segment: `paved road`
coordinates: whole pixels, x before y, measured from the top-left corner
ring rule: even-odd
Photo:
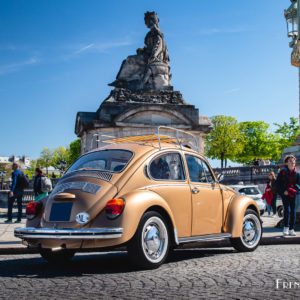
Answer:
[[[272,299],[295,299],[300,297],[300,288],[283,289],[281,281],[300,283],[300,245],[279,245],[275,246],[262,246],[252,253],[236,253],[232,248],[179,250],[175,251],[169,261],[158,269],[154,270],[140,271],[135,270],[129,265],[126,253],[122,252],[95,254],[78,254],[69,265],[57,267],[49,265],[37,255],[0,255],[0,299],[133,299]],[[280,279],[280,287],[276,290],[276,279]]]

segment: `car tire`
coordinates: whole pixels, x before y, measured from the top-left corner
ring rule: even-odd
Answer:
[[[50,263],[58,264],[59,263],[65,263],[71,260],[75,254],[75,250],[68,249],[64,249],[56,251],[52,251],[51,249],[45,248],[41,248],[39,251],[41,256]]]
[[[162,216],[157,212],[153,211],[149,211],[144,214],[141,219],[136,232],[134,236],[129,243],[127,247],[128,252],[130,260],[135,266],[148,269],[154,269],[159,267],[166,259],[168,255],[169,250],[170,240],[167,224]]]
[[[279,206],[277,209],[277,212],[278,216],[282,218],[283,216],[283,206]]]
[[[238,238],[231,238],[230,240],[233,247],[237,250],[241,252],[248,252],[253,251],[257,248],[260,243],[262,235],[262,226],[261,221],[256,211],[247,208],[243,221],[242,235]]]

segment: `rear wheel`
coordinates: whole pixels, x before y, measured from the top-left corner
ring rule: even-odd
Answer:
[[[64,263],[70,261],[73,257],[75,253],[75,250],[68,249],[64,249],[56,251],[52,251],[51,249],[41,248],[40,251],[39,250],[41,256],[50,263]]]
[[[230,240],[232,245],[235,249],[239,251],[244,252],[254,251],[258,246],[261,240],[262,234],[262,225],[260,219],[258,215],[255,211],[251,209],[247,209],[244,217],[243,222],[242,235],[238,238],[231,238]]]
[[[128,245],[127,248],[130,259],[132,263],[140,267],[147,268],[151,269],[159,267],[166,259],[168,254],[170,240],[168,231],[167,224],[163,218],[159,213],[152,211],[145,213],[142,217],[136,232],[134,236]]]

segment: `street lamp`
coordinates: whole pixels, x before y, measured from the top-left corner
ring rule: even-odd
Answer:
[[[286,19],[287,25],[288,38],[289,37],[299,36],[298,35],[298,19],[297,14],[298,4],[298,0],[291,0],[292,3],[291,4],[287,10],[284,10],[284,15]]]

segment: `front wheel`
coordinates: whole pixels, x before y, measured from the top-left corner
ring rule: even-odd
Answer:
[[[167,225],[165,221],[159,213],[152,211],[145,213],[142,217],[137,229],[136,233],[129,243],[127,247],[128,252],[130,259],[132,263],[140,267],[152,269],[159,267],[163,263],[167,257],[169,248],[169,235]]]
[[[75,250],[65,249],[60,250],[56,251],[52,251],[51,249],[43,248],[41,248],[40,251],[39,250],[41,256],[50,263],[58,264],[63,263],[65,263],[71,260],[73,257],[75,253]]]
[[[279,206],[277,209],[277,212],[278,216],[282,218],[284,214],[283,210],[283,206]]]
[[[243,222],[242,235],[238,238],[231,238],[230,240],[232,245],[235,249],[239,251],[244,252],[254,251],[258,246],[261,240],[262,234],[262,225],[260,219],[258,215],[255,211],[251,209],[247,209],[244,217]]]

